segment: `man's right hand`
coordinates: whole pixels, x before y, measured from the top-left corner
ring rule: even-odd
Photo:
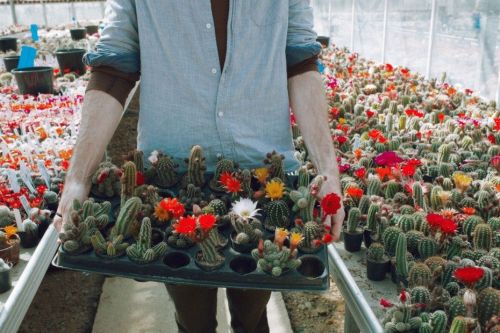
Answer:
[[[75,199],[83,203],[83,201],[87,199],[90,189],[90,184],[79,182],[73,181],[69,181],[65,183],[63,193],[59,202],[58,209],[53,221],[53,224],[59,233],[61,231],[64,224],[68,222],[72,207]]]

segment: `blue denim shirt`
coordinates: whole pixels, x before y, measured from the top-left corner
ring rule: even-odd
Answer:
[[[313,15],[309,0],[231,0],[229,10],[226,59],[222,71],[220,68],[210,1],[180,0],[110,0],[108,4],[108,20],[95,52],[86,54],[85,61],[90,66],[106,65],[128,73],[141,72],[140,112],[138,134],[138,148],[148,156],[151,151],[158,150],[168,154],[178,161],[181,168],[185,167],[184,160],[193,145],[198,144],[204,148],[208,171],[212,171],[218,156],[222,155],[239,163],[241,167],[251,168],[261,166],[266,153],[275,150],[285,155],[286,169],[292,172],[297,166],[290,127],[287,82],[287,66],[292,66],[319,53],[321,48],[313,28]]]

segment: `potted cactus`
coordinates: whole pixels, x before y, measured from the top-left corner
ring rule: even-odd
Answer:
[[[24,248],[32,248],[36,246],[38,244],[39,240],[38,225],[30,219],[27,219],[23,221],[23,226],[24,230],[18,232],[19,238],[20,236],[21,246]]]
[[[146,217],[142,221],[140,231],[137,242],[126,249],[126,253],[130,260],[139,264],[147,264],[152,262],[163,256],[167,250],[167,244],[162,241],[156,244],[152,244],[152,235],[151,220]]]
[[[44,205],[47,209],[52,211],[56,211],[58,206],[59,200],[58,194],[56,192],[49,190],[48,190],[44,192],[43,197],[43,201]]]
[[[303,239],[302,235],[300,233],[292,232],[291,234],[286,230],[278,227],[275,231],[274,241],[260,239],[258,247],[251,252],[252,256],[257,262],[259,268],[263,271],[277,277],[290,271],[298,268],[301,264],[301,260],[297,258],[298,253],[297,249]],[[285,246],[285,241],[289,238],[290,247]]]
[[[10,274],[11,268],[12,266],[4,261],[4,259],[0,258],[0,293],[3,293],[7,291],[12,287]]]
[[[367,266],[367,276],[369,280],[376,281],[381,281],[385,279],[386,274],[389,270],[390,259],[385,255],[384,245],[378,243],[372,243],[368,249],[366,254]]]
[[[249,199],[241,199],[234,202],[231,210],[229,214],[234,231],[230,234],[231,245],[235,251],[242,253],[248,253],[257,246],[258,241],[263,237],[262,226],[261,221],[256,217],[259,215],[257,207],[257,203]]]
[[[0,233],[0,258],[7,262],[12,263],[12,265],[16,265],[19,261],[20,245],[20,237],[16,234],[17,230],[16,227],[10,226],[6,226]]]
[[[200,268],[206,271],[213,271],[218,269],[224,265],[225,259],[221,252],[219,251],[220,239],[216,226],[216,217],[211,214],[203,214],[196,217],[192,216],[182,217],[173,225],[175,232],[189,237],[193,242],[197,244],[200,249],[200,251],[196,253],[195,262]]]
[[[347,251],[352,252],[356,252],[360,251],[362,240],[363,242],[363,231],[358,227],[361,214],[359,208],[354,207],[349,210],[347,221],[347,225],[343,232],[344,242],[344,247]]]
[[[119,195],[121,191],[121,186],[120,181],[123,171],[115,165],[110,161],[106,161],[101,163],[96,171],[92,177],[92,183],[91,192],[93,196],[100,198],[111,198],[115,197]]]
[[[165,189],[170,188],[177,184],[180,179],[176,171],[178,164],[174,163],[171,157],[157,151],[153,151],[148,159],[151,164],[150,168],[146,170],[144,175],[147,183],[156,185],[161,189]]]
[[[290,213],[288,205],[283,199],[285,192],[285,184],[279,179],[274,179],[266,183],[265,187],[265,191],[266,197],[270,200],[264,207],[266,219],[265,220],[265,226],[267,230],[273,231],[277,228],[288,228],[290,224]]]

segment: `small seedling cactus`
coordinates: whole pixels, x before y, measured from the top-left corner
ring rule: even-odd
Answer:
[[[153,246],[151,240],[152,235],[151,220],[146,217],[142,221],[139,236],[137,242],[126,249],[126,253],[131,260],[140,263],[149,263],[154,261],[165,254],[167,250],[167,245],[165,242],[161,242]]]
[[[368,249],[367,252],[367,258],[375,262],[382,262],[386,261],[385,252],[384,246],[382,244],[378,243],[372,243]]]
[[[0,227],[2,228],[11,225],[15,224],[15,217],[13,212],[6,206],[0,206]]]
[[[296,190],[291,191],[289,195],[291,199],[294,203],[292,210],[299,213],[301,219],[306,222],[314,220],[313,212],[315,205],[317,201],[317,196],[325,179],[323,176],[316,176],[308,187],[300,187]]]
[[[187,165],[187,173],[185,181],[186,187],[188,184],[192,184],[197,187],[202,187],[205,182],[205,173],[206,169],[205,158],[203,155],[203,150],[200,146],[196,145],[192,147],[191,152],[189,157],[186,161]]]
[[[145,177],[148,183],[156,185],[161,188],[168,188],[174,186],[179,181],[179,177],[176,171],[178,165],[173,162],[172,158],[167,155],[154,151],[149,158],[149,160],[151,163],[151,167],[147,169],[145,173]]]
[[[263,235],[261,222],[257,218],[259,209],[257,209],[257,202],[253,202],[249,199],[241,199],[233,203],[232,211],[229,214],[230,219],[236,234],[234,241],[238,244],[256,244]]]
[[[219,182],[221,175],[227,172],[227,173],[231,174],[236,170],[237,166],[232,160],[226,159],[221,157],[218,160],[215,167],[214,176],[210,182],[210,188],[215,191],[220,192],[224,192],[224,188]]]
[[[289,236],[289,232],[281,228],[276,228],[274,242],[270,240],[263,241],[261,238],[257,249],[252,250],[252,256],[257,262],[259,268],[265,272],[269,273],[276,277],[280,276],[287,271],[296,269],[301,265],[301,260],[297,258],[298,251],[297,248],[302,240],[302,236],[298,233],[293,233]],[[290,236],[290,248],[286,247],[283,242]]]
[[[283,181],[285,181],[285,175],[283,161],[285,157],[283,155],[279,154],[275,151],[272,152],[267,154],[264,163],[269,166],[269,170],[271,178],[278,178],[282,180]]]
[[[286,202],[282,200],[273,200],[268,203],[265,207],[266,215],[266,222],[265,220],[266,228],[273,230],[276,228],[287,228],[290,224],[290,212],[288,206]]]
[[[119,195],[121,189],[120,182],[120,178],[122,175],[122,171],[115,165],[109,161],[105,161],[100,164],[97,170],[92,177],[92,188],[91,190],[94,195],[101,197],[111,198]]]

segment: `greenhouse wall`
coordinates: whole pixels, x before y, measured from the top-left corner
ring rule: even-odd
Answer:
[[[492,99],[499,100],[500,80],[499,76],[500,64],[500,37],[499,28],[500,1],[496,0],[313,0],[316,29],[320,35],[331,35],[333,44],[342,47],[348,47],[362,56],[380,62],[386,62],[406,66],[429,76],[440,78],[445,72],[449,82],[476,90],[483,96]]]

